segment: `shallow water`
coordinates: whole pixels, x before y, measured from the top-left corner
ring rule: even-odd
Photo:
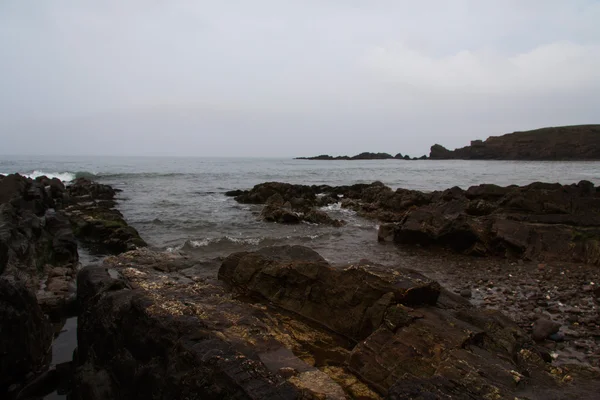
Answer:
[[[537,181],[572,183],[585,179],[596,183],[600,182],[600,162],[542,162],[434,160],[409,161],[397,160],[351,161],[322,161],[279,159],[110,157],[65,157],[57,158],[3,157],[0,161],[0,173],[18,172],[34,176],[40,175],[57,176],[65,180],[84,175],[123,190],[119,207],[127,219],[154,248],[180,250],[202,257],[212,257],[226,255],[234,251],[276,244],[302,244],[312,247],[331,261],[343,263],[365,258],[386,263],[392,262],[406,253],[394,246],[383,247],[376,242],[376,223],[362,219],[351,212],[334,206],[326,210],[334,217],[346,220],[348,224],[341,228],[306,225],[289,226],[263,223],[256,219],[261,206],[240,205],[223,194],[227,190],[249,188],[264,181],[280,181],[294,183],[340,185],[381,181],[395,189],[399,187],[422,190],[434,190],[457,186],[464,188],[481,183],[512,184],[525,184]]]

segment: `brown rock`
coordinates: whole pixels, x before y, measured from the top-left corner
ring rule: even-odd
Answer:
[[[225,259],[219,271],[219,278],[231,284],[246,294],[263,298],[287,310],[292,311],[326,326],[334,331],[354,339],[361,340],[370,334],[381,325],[387,309],[396,304],[412,305],[435,304],[439,295],[440,285],[415,273],[408,273],[395,275],[379,270],[370,270],[360,267],[351,267],[345,270],[334,269],[314,251],[298,246],[282,246],[262,249],[254,253],[235,253]]]

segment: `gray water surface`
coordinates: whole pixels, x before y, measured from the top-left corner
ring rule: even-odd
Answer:
[[[334,217],[346,220],[348,224],[341,228],[307,225],[290,226],[266,223],[256,220],[260,207],[239,204],[224,195],[225,190],[246,189],[264,181],[279,181],[292,183],[341,185],[379,181],[393,188],[405,188],[429,191],[458,186],[463,188],[482,183],[493,183],[501,185],[526,184],[536,181],[557,182],[565,184],[586,180],[596,183],[600,182],[600,162],[557,162],[429,160],[411,161],[398,160],[324,161],[279,159],[123,157],[12,157],[0,158],[0,173],[18,172],[34,176],[45,174],[68,180],[78,176],[86,176],[121,189],[119,209],[150,245],[161,250],[182,251],[202,257],[222,256],[237,251],[277,244],[303,244],[313,248],[333,262],[348,262],[362,258],[369,258],[382,262],[392,262],[403,251],[393,247],[381,247],[376,240],[376,222],[363,219],[334,205],[325,210]]]

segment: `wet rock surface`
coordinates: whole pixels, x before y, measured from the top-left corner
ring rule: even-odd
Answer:
[[[83,244],[89,247],[96,253],[116,254],[137,248],[146,246],[145,242],[140,236],[136,229],[128,225],[120,211],[114,208],[116,204],[115,199],[117,191],[110,186],[97,183],[84,178],[79,178],[67,187],[71,198],[71,204],[65,208],[65,213],[71,221],[74,233]]]
[[[268,222],[273,222],[289,224],[297,224],[303,222],[336,226],[340,226],[344,225],[344,221],[334,219],[322,211],[310,206],[308,201],[302,200],[300,201],[293,197],[294,205],[289,201],[285,201],[279,193],[275,193],[267,199],[266,203],[260,215],[261,219]]]
[[[82,309],[79,327],[76,390],[78,398],[250,398],[389,399],[421,398],[594,398],[600,386],[598,372],[585,367],[570,365],[555,366],[545,360],[546,352],[518,325],[498,311],[477,309],[464,299],[445,290],[421,274],[400,268],[384,268],[365,261],[336,270],[314,251],[300,246],[281,246],[230,255],[219,266],[219,280],[207,277],[206,266],[181,256],[141,249],[105,259],[103,265],[84,268],[78,278],[78,294]]]
[[[440,280],[444,286],[457,294],[467,291],[472,294],[471,302],[479,307],[503,311],[525,331],[534,335],[534,323],[541,319],[559,325],[559,336],[551,337],[552,333],[546,332],[548,336],[540,339],[540,344],[549,354],[555,357],[554,364],[572,363],[600,367],[600,336],[599,309],[600,303],[593,293],[593,288],[597,287],[600,276],[600,271],[597,266],[558,262],[554,263],[514,262],[493,258],[476,258],[458,255],[443,251],[436,254],[428,250],[420,249],[415,256],[425,265],[417,267],[423,269],[428,276]]]

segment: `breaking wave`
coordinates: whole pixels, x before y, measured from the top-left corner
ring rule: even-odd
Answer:
[[[43,176],[45,176],[51,179],[56,178],[64,182],[70,182],[78,178],[82,178],[83,177],[91,179],[97,178],[97,175],[91,172],[86,171],[72,172],[51,172],[40,170],[36,170],[24,173],[20,173],[20,175],[33,179]],[[7,175],[9,174],[1,173],[3,175]]]
[[[176,246],[167,248],[166,252],[186,251],[201,250],[212,251],[228,249],[238,247],[238,248],[264,246],[280,245],[290,242],[306,242],[314,240],[320,237],[320,234],[313,234],[304,236],[286,236],[282,238],[258,237],[260,238],[238,238],[230,236],[226,236],[215,238],[187,239],[183,244]]]
[[[172,173],[150,172],[126,173],[97,173],[86,171],[81,171],[73,172],[69,171],[59,172],[55,172],[40,170],[33,170],[35,171],[23,172],[18,172],[23,176],[34,179],[38,177],[45,176],[51,179],[53,178],[57,178],[64,182],[70,182],[78,178],[99,179],[110,179],[114,180],[118,179],[123,180],[129,180],[139,178],[166,178],[185,177],[192,174],[186,173]],[[5,173],[0,171],[0,175],[7,175],[14,172]]]

